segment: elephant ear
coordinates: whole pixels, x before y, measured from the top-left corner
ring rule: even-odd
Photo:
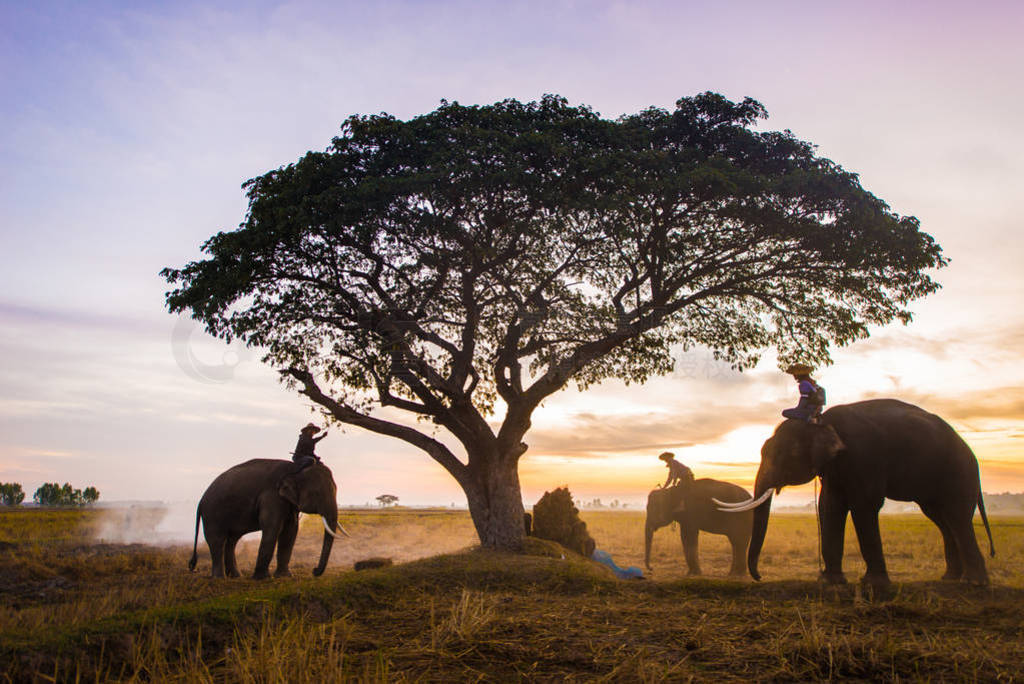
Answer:
[[[815,427],[814,445],[812,451],[812,464],[816,475],[820,475],[835,459],[837,455],[845,449],[845,444],[834,428],[830,425]]]
[[[285,478],[280,482],[278,490],[279,495],[297,507],[299,506],[299,491],[294,477],[289,476]]]
[[[686,511],[686,498],[683,491],[683,485],[678,485],[672,488],[674,496],[667,501],[670,511],[669,516],[679,513],[682,513]]]

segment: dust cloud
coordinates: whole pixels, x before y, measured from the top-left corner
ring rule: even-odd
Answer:
[[[93,535],[96,541],[108,543],[141,544],[160,546],[179,545],[192,542],[195,526],[196,502],[176,502],[167,504],[135,504],[111,507],[102,510]],[[204,540],[200,534],[200,544]]]
[[[342,509],[339,520],[352,537],[336,539],[328,566],[351,569],[356,561],[372,557],[390,558],[396,563],[463,550],[479,543],[468,511],[423,511],[407,510],[391,515],[375,515],[366,512],[348,513]],[[292,567],[315,566],[322,543],[323,524],[318,517],[302,515],[300,530],[292,562]]]
[[[336,538],[328,567],[351,570],[356,561],[374,557],[390,558],[396,563],[463,550],[479,543],[468,512],[448,509],[385,511],[340,509],[339,522],[352,536]],[[196,503],[180,502],[165,504],[140,504],[109,507],[102,509],[90,535],[95,542],[173,547],[191,545],[195,528]],[[300,514],[300,527],[290,566],[296,575],[305,574],[315,567],[322,547],[324,532],[321,517],[314,515]],[[244,575],[252,572],[261,534],[257,531],[243,536],[237,547],[239,566]],[[199,572],[209,572],[210,557],[201,526],[198,540]]]

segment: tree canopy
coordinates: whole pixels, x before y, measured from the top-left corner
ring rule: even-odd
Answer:
[[[25,494],[20,483],[0,483],[0,505],[9,506],[16,506],[22,503],[25,497]]]
[[[913,217],[898,215],[845,170],[790,133],[757,131],[766,109],[750,98],[735,103],[713,92],[680,99],[672,112],[654,107],[612,121],[554,95],[528,104],[509,99],[486,107],[444,102],[435,111],[403,122],[388,114],[349,117],[330,147],[246,182],[249,209],[240,229],[216,234],[202,246],[207,258],[161,272],[174,287],[166,296],[171,312],[189,311],[214,335],[260,347],[286,379],[338,420],[406,440],[428,452],[462,484],[485,545],[491,517],[511,518],[521,503],[488,504],[499,490],[519,490],[515,468],[532,413],[543,399],[573,381],[581,388],[610,377],[636,383],[672,369],[674,348],[704,345],[740,369],[750,367],[767,347],[778,349],[780,361],[829,362],[829,348],[867,336],[868,326],[910,320],[909,303],[939,287],[927,271],[945,264],[940,248]],[[373,415],[374,406],[397,407],[445,428],[467,448],[462,459],[422,430]],[[495,431],[485,418],[502,408],[506,414]]]

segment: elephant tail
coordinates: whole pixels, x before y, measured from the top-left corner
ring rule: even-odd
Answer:
[[[983,495],[979,490],[978,501],[978,508],[987,533],[990,545],[990,556],[994,558],[996,554],[992,536],[983,500]]]
[[[198,533],[201,516],[199,507],[197,505],[196,517],[194,541],[193,553],[190,560],[189,559],[188,567],[191,572],[194,572],[198,561],[197,550]]]

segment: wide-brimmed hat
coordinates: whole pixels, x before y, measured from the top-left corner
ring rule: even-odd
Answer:
[[[299,431],[301,432],[305,432],[309,431],[315,433],[320,431],[321,429],[320,427],[312,423],[309,423]]]
[[[806,375],[813,372],[814,368],[805,364],[792,364],[784,371],[788,374],[793,375]]]
[[[670,459],[674,459],[674,453],[670,452],[662,452],[664,453],[660,454],[658,458],[666,461]]]

